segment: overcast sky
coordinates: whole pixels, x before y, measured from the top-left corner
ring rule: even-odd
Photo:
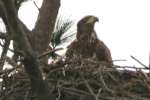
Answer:
[[[150,44],[149,46],[150,40],[150,35],[149,37],[150,31],[150,0],[61,0],[61,7],[59,12],[61,12],[61,15],[67,16],[71,16],[71,18],[76,20],[77,21],[83,17],[83,16],[90,15],[94,15],[98,17],[99,17],[100,22],[96,24],[95,29],[100,39],[108,46],[111,51],[113,59],[125,59],[129,61],[125,62],[119,62],[116,64],[136,65],[140,66],[134,60],[130,58],[130,54],[136,57],[145,64],[148,65],[149,58]],[[37,8],[35,6],[32,1],[29,1],[22,6],[19,12],[19,16],[30,29],[34,28],[34,23],[36,19],[38,12]],[[38,1],[37,4],[40,8],[41,2],[43,0],[36,0],[34,1]]]

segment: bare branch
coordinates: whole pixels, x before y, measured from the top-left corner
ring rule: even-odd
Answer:
[[[40,10],[40,8],[39,8],[34,0],[32,0],[35,6],[38,10],[39,12]]]
[[[6,39],[4,44],[3,51],[2,51],[0,60],[1,60],[0,66],[0,70],[2,70],[4,65],[6,56],[7,56],[7,52],[9,48],[10,42],[11,41]]]
[[[96,100],[100,100],[99,99],[100,94],[102,90],[101,87],[98,91],[98,93],[96,95]]]
[[[45,52],[39,56],[38,57],[39,59],[49,54],[63,49],[64,48],[57,48],[59,49],[50,50],[46,52]]]
[[[143,67],[147,68],[149,67],[145,65],[136,58],[132,56],[130,57],[133,59],[143,66]]]
[[[87,92],[82,90],[81,90],[73,88],[62,87],[62,88],[64,91],[70,93],[68,94],[79,95],[85,95],[90,96],[92,95]]]
[[[103,76],[103,70],[101,68],[100,73],[100,80],[102,84],[102,88],[108,92],[112,94],[116,93],[114,92],[116,91],[114,91],[109,88],[108,87],[105,83]]]
[[[93,97],[95,97],[96,100],[96,95],[91,87],[88,83],[87,81],[83,76],[82,74],[81,78],[82,77],[86,86]]]
[[[114,62],[123,61],[128,61],[124,59],[116,59],[112,61]]]
[[[5,58],[8,63],[14,67],[12,68],[17,68],[17,63],[12,59],[6,56]]]
[[[0,32],[0,37],[1,39],[5,39],[8,38],[8,35],[5,33]]]
[[[9,51],[13,53],[15,53],[22,54],[18,51],[14,51],[13,49],[9,48],[8,49]],[[3,48],[6,46],[0,43],[0,46]]]

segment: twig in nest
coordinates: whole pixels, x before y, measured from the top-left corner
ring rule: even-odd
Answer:
[[[96,100],[96,95],[93,91],[91,87],[88,83],[87,81],[81,73],[80,74],[80,75],[84,82],[86,86],[91,94],[92,95],[95,97]]]
[[[63,75],[66,76],[66,71],[64,67],[63,66],[62,71]]]
[[[58,93],[58,98],[57,96],[56,100],[60,100],[61,96],[61,90],[60,90],[62,86],[61,86],[59,81],[58,80],[57,85],[58,89],[57,87]]]
[[[146,98],[136,94],[134,94],[130,92],[125,92],[126,97],[130,97],[125,99],[117,99],[117,100],[131,100],[132,97],[132,100],[150,100]],[[129,99],[130,98],[130,99]]]
[[[28,100],[29,92],[30,91],[26,91],[25,95],[24,100]]]
[[[64,91],[64,92],[74,95],[79,95],[77,96],[85,95],[90,96],[92,95],[88,93],[88,92],[77,89],[73,88],[62,87],[62,88]]]
[[[102,90],[101,87],[98,91],[98,93],[96,95],[96,100],[100,100],[99,99],[100,94]]]
[[[148,77],[147,74],[140,70],[139,73],[144,76],[144,80],[145,78],[149,83],[150,81],[149,75]]]
[[[133,66],[116,66],[116,65],[113,67],[118,68],[124,69],[128,68],[129,70],[129,68],[137,70],[144,69],[145,70],[149,70],[148,66],[147,68],[143,67],[145,68],[140,68]]]
[[[118,80],[110,73],[108,71],[108,74],[113,81],[117,84],[118,84]]]
[[[105,80],[104,82],[102,71],[103,73],[103,69],[101,69],[100,72],[100,80],[102,84],[104,90],[107,90],[105,91],[112,93],[110,94],[114,94],[114,91],[108,88],[106,84],[105,85]]]
[[[10,69],[8,69],[2,70],[0,71],[0,75],[7,73],[10,73],[14,70],[16,69],[14,68]]]
[[[146,75],[148,74],[146,74],[140,70],[139,73],[143,76],[142,80],[143,78],[143,83],[147,88],[150,92],[150,87],[149,82],[150,84],[150,78]]]
[[[61,95],[60,88],[58,88],[58,98],[57,96],[56,100],[60,100]]]
[[[149,67],[145,65],[136,58],[133,56],[131,56],[131,58],[138,62],[140,64],[144,67],[148,69]]]

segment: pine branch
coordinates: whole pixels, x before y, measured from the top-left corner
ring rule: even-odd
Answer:
[[[56,21],[54,30],[51,37],[51,43],[53,48],[54,48],[62,43],[66,42],[68,39],[68,38],[73,36],[75,34],[71,31],[69,31],[72,27],[74,23],[74,21],[73,21],[68,18],[66,18],[60,15],[57,19]],[[68,34],[70,34],[72,35],[67,36],[63,36]],[[65,34],[66,32],[67,34]]]

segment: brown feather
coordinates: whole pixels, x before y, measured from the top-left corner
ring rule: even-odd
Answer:
[[[70,59],[75,58],[81,59],[88,58],[93,58],[95,60],[99,61],[103,61],[107,62],[112,65],[113,63],[112,64],[112,59],[110,51],[106,45],[100,40],[98,39],[96,34],[94,30],[94,26],[95,22],[99,19],[97,17],[93,16],[87,16],[85,17],[78,22],[77,27],[77,33],[76,37],[77,39],[71,43],[68,47],[68,49],[66,53],[66,57]]]

